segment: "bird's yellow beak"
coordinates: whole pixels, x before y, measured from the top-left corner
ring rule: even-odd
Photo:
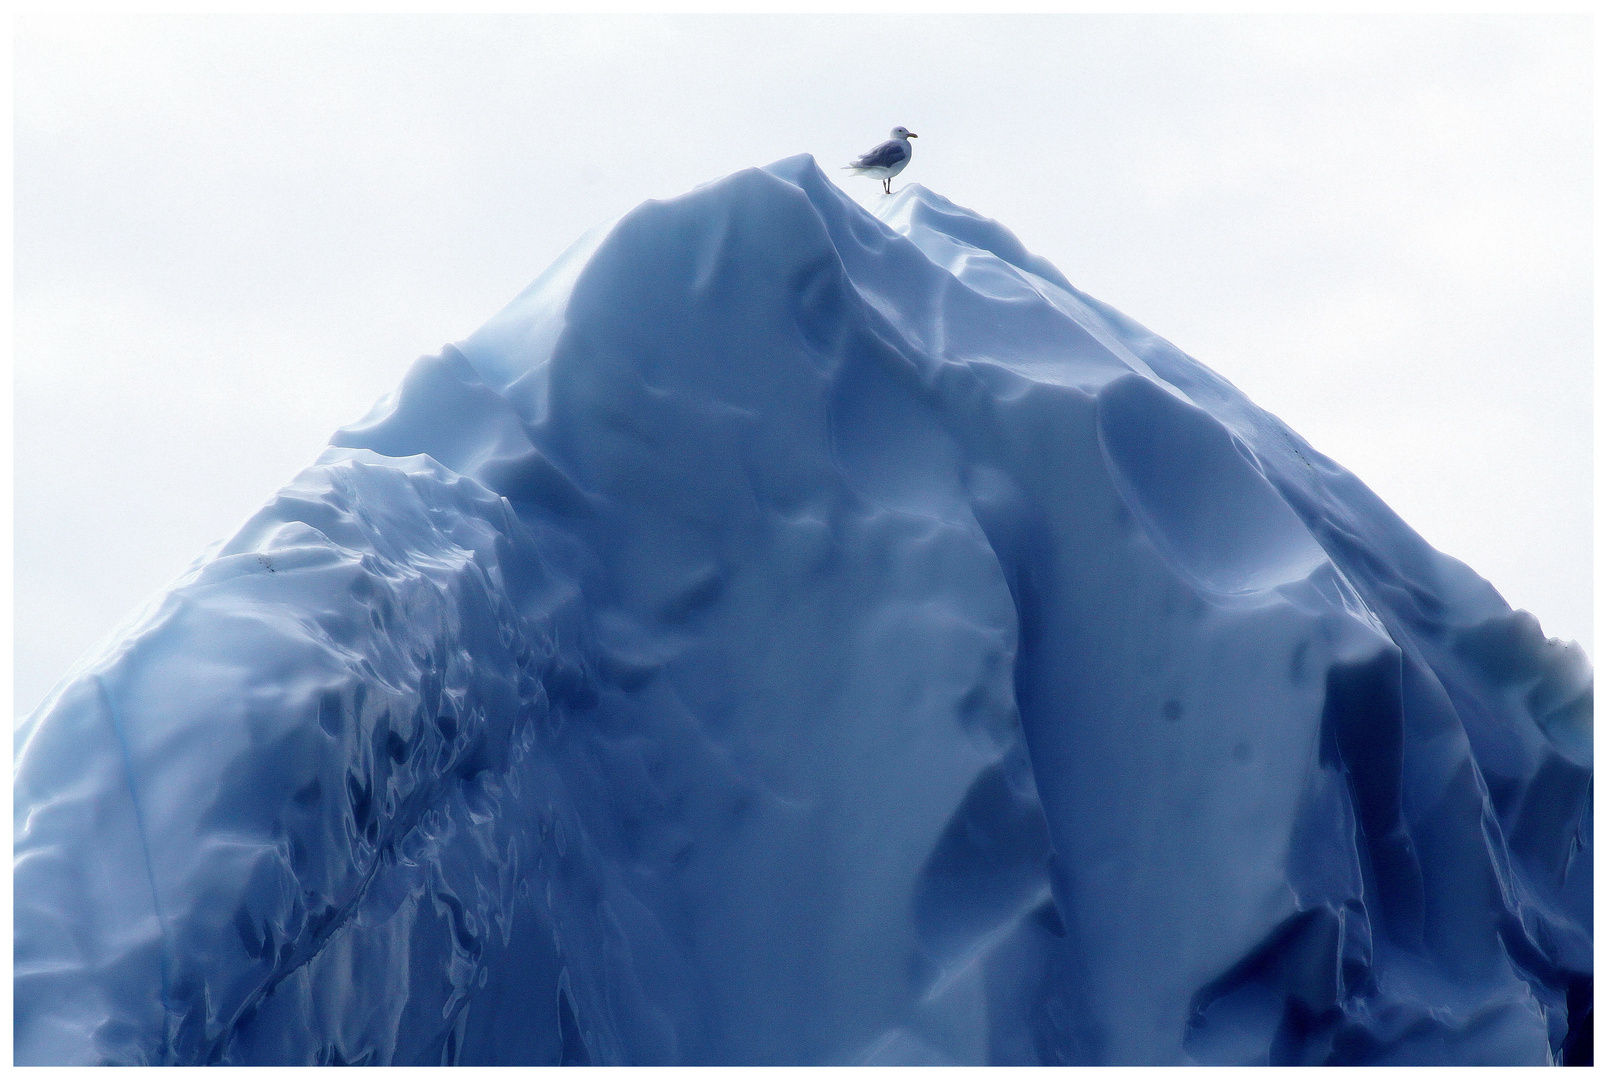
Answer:
[[[908,137],[910,138],[914,138],[919,137],[914,133],[909,133]]]

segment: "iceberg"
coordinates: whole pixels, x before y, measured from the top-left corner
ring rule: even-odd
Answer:
[[[643,206],[591,232],[483,328],[415,364],[399,388],[71,674],[18,729],[15,767],[14,1052],[17,1064],[1540,1064],[1589,1059],[1592,1010],[1592,669],[1577,645],[1553,640],[1465,565],[1432,549],[1359,481],[1196,360],[1079,290],[1005,228],[914,184],[865,212],[800,155]]]

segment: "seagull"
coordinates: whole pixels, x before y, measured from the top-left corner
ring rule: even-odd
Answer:
[[[903,170],[912,159],[912,148],[908,140],[919,137],[902,126],[892,129],[890,139],[881,143],[846,167],[859,175],[869,175],[883,180],[884,193],[891,194],[890,185],[891,179]]]

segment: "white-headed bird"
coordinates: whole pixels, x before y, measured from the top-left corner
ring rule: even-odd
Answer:
[[[918,137],[903,126],[893,128],[890,139],[881,143],[845,167],[858,175],[868,175],[882,180],[884,192],[890,194],[891,179],[902,171],[912,159],[912,147],[909,140]]]

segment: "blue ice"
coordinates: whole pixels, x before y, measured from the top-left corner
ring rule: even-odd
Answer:
[[[1360,482],[1198,362],[1081,291],[1005,229],[915,184],[866,213],[801,155],[641,207],[590,234],[481,330],[417,362],[399,388],[69,677],[19,730],[15,778],[15,1054],[17,1063],[833,1064],[1534,1063],[1560,1062],[1587,1045],[1592,972],[1591,666],[1464,565],[1432,549]]]

